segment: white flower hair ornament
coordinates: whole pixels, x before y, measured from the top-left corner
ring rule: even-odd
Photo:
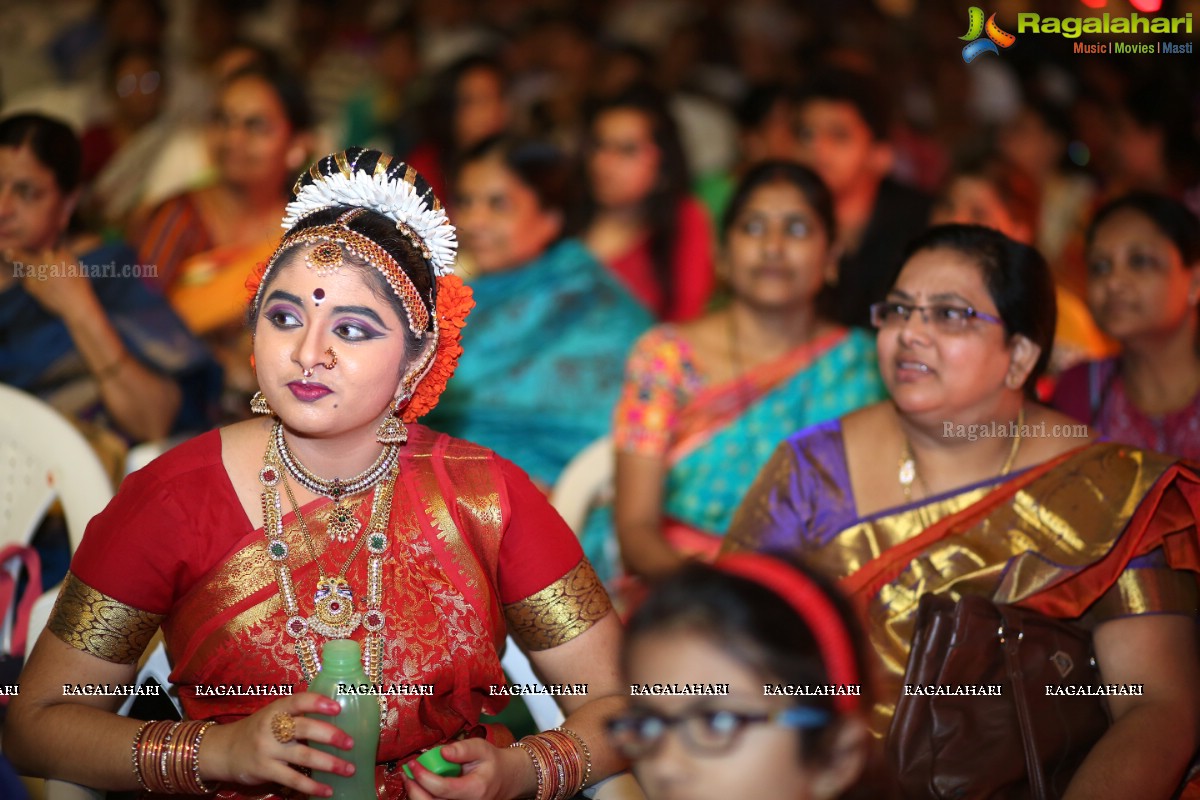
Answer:
[[[377,170],[372,174],[351,169],[349,176],[340,170],[298,188],[295,199],[287,205],[282,227],[290,230],[303,216],[332,206],[349,206],[367,208],[379,213],[396,223],[397,229],[413,242],[422,252],[438,277],[453,274],[457,247],[456,231],[440,204],[433,208],[418,194],[415,185],[401,178],[388,176],[388,170]]]

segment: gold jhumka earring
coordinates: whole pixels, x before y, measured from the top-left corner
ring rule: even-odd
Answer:
[[[272,415],[273,411],[270,407],[265,397],[261,391],[257,391],[253,396],[250,402],[250,408],[252,413],[262,415]]]
[[[402,444],[407,441],[407,429],[404,423],[399,418],[399,408],[402,398],[397,396],[390,411],[378,428],[376,437],[378,442],[385,445]]]

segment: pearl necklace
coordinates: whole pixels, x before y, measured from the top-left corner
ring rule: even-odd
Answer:
[[[288,472],[297,482],[311,493],[329,498],[335,502],[333,515],[327,525],[327,533],[338,542],[347,542],[356,537],[362,526],[351,512],[347,502],[349,497],[367,490],[380,481],[396,462],[399,452],[398,445],[386,445],[373,464],[357,476],[344,481],[338,478],[328,480],[321,478],[313,473],[293,455],[286,441],[281,424],[276,423],[272,433],[274,446],[280,460]]]

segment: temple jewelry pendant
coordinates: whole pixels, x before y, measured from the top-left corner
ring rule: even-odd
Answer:
[[[319,579],[314,597],[314,614],[308,620],[311,629],[330,639],[344,639],[350,637],[362,622],[362,615],[354,610],[353,594],[346,580],[339,576],[323,576]]]
[[[348,542],[354,539],[361,530],[362,525],[355,515],[354,510],[343,498],[338,499],[327,522],[327,533],[331,538],[340,543]]]

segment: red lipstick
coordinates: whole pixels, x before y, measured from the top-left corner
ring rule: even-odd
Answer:
[[[322,384],[313,382],[305,383],[294,381],[287,385],[295,397],[302,402],[314,402],[329,394],[332,394],[332,390]]]

